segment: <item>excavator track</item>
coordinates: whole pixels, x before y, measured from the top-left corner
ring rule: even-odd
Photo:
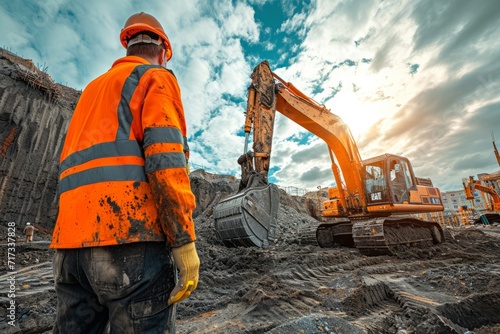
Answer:
[[[370,256],[395,254],[406,249],[428,247],[443,242],[445,238],[443,229],[438,223],[426,221],[411,217],[400,217],[390,218],[386,217],[367,220],[355,221],[351,225],[351,231],[352,243],[362,254]],[[348,246],[344,240],[347,239],[347,223],[336,223],[334,224],[323,224],[318,227],[317,234],[318,244],[322,247],[334,247],[340,245]]]
[[[279,191],[277,185],[271,184],[267,186],[251,188],[245,190],[221,201],[214,210],[215,228],[220,238],[227,247],[250,247],[254,246],[262,248],[268,248],[271,243],[275,241],[275,235],[277,224],[277,217],[279,205]]]
[[[351,221],[345,221],[341,222],[323,224],[319,225],[316,231],[316,239],[320,247],[326,248],[330,248],[342,246],[347,247],[355,247],[354,242],[352,235],[352,225]]]

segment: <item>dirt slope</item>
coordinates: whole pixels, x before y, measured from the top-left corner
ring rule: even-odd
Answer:
[[[314,229],[320,223],[308,214],[311,205],[304,199],[289,196],[282,192],[278,218],[279,226],[277,242],[269,249],[241,248],[225,248],[219,241],[213,228],[212,210],[216,202],[236,190],[237,182],[234,178],[196,171],[191,174],[192,187],[197,197],[199,209],[195,217],[201,263],[200,282],[197,290],[190,298],[178,305],[177,333],[272,333],[276,334],[295,333],[467,333],[500,333],[500,227],[472,227],[449,230],[454,238],[447,243],[427,249],[403,253],[397,256],[365,257],[353,248],[321,249],[314,243]],[[0,333],[49,333],[56,309],[50,261],[51,252],[46,249],[50,235],[39,233],[31,246],[18,241],[17,253],[19,264],[16,282],[19,290],[16,299],[17,327],[10,327],[4,319],[7,313],[5,262],[0,269]],[[0,240],[4,240],[4,229]],[[2,253],[2,261],[7,257]]]
[[[58,198],[56,194],[58,176],[59,158],[67,127],[79,94],[76,90],[53,82],[48,74],[37,69],[31,61],[17,56],[0,47],[0,221],[12,221],[20,225],[28,221],[51,229],[54,225]]]

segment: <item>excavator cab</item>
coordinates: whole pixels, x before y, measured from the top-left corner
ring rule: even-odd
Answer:
[[[361,162],[362,186],[363,190],[350,195],[348,189],[335,187],[329,189],[329,200],[324,202],[322,214],[324,217],[377,216],[388,216],[396,212],[404,212],[409,213],[442,211],[443,206],[439,189],[433,186],[430,179],[420,178],[415,177],[410,161],[404,157],[391,154],[384,154]],[[366,205],[359,205],[364,200]]]
[[[366,194],[367,198],[367,203],[370,204],[389,203],[391,198],[390,189],[388,182],[387,167],[384,160],[381,160],[365,165],[365,177],[364,181]]]
[[[401,245],[428,245],[444,241],[444,232],[438,223],[418,219],[407,214],[442,211],[443,207],[439,189],[434,187],[430,179],[420,178],[415,177],[411,164],[407,158],[391,154],[386,154],[362,161],[360,169],[362,190],[356,193],[350,193],[346,188],[329,192],[330,200],[324,202],[324,208],[322,214],[325,222],[318,227],[316,235],[318,243],[321,247],[333,247],[340,246],[355,247],[360,250],[363,254],[370,255],[390,254]],[[347,221],[332,221],[331,218],[341,218],[346,217]],[[360,210],[359,202],[365,201],[366,205],[362,205]]]
[[[410,189],[415,189],[416,181],[410,163],[407,158],[389,154],[386,154],[379,157],[371,159],[363,164],[365,171],[365,176],[364,183],[366,194],[367,205],[374,205],[388,203],[408,203],[410,199]]]

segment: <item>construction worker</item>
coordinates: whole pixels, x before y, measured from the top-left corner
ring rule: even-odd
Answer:
[[[27,222],[23,232],[25,236],[25,242],[32,242],[35,229],[36,230],[38,230],[29,222]]]
[[[122,44],[127,50],[127,56],[116,60],[108,71],[91,82],[83,91],[70,122],[61,155],[59,183],[60,206],[50,248],[57,249],[54,259],[55,287],[58,299],[58,306],[54,329],[54,333],[101,333],[108,325],[111,333],[156,333],[173,332],[175,321],[174,305],[188,297],[198,284],[199,260],[195,245],[195,234],[192,213],[195,203],[186,168],[189,151],[186,139],[186,124],[179,86],[173,73],[165,68],[172,55],[171,44],[160,23],[151,15],[142,12],[130,16],[121,31],[120,38]],[[176,284],[176,267],[180,273]]]

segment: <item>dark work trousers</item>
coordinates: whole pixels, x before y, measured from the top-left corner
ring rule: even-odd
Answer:
[[[54,277],[58,303],[56,320],[54,326],[53,333],[67,333],[71,334],[86,333],[104,333],[109,323],[109,333],[171,333],[175,331],[175,309],[167,304],[170,293],[175,286],[176,274],[169,248],[162,242],[141,242],[113,246],[72,249],[57,249],[54,258]]]

